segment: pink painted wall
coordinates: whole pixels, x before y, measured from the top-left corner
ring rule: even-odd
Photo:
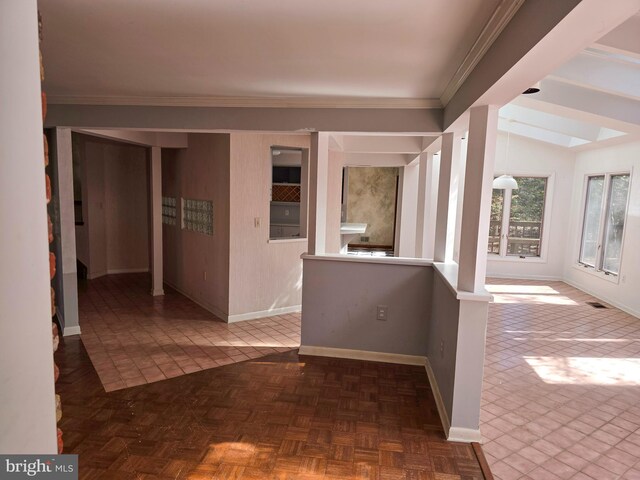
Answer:
[[[189,134],[188,149],[162,149],[162,188],[163,196],[174,196],[177,200],[178,217],[176,226],[163,225],[163,262],[165,281],[206,308],[224,318],[229,312],[229,172],[229,157],[230,139],[228,134]],[[180,197],[213,201],[213,235],[211,236],[180,229]]]
[[[149,269],[148,206],[148,181],[146,149],[136,146],[104,140],[79,134],[76,138],[73,154],[80,156],[79,163],[82,170],[82,190],[84,226],[76,226],[76,241],[78,258],[87,265],[89,277],[93,278],[110,273],[120,273],[130,271],[144,271]]]
[[[291,241],[269,241],[269,213],[271,170],[270,146],[309,148],[309,135],[256,134],[252,133],[231,133],[230,168],[231,192],[230,268],[229,314],[234,315],[266,314],[270,310],[301,305],[302,262],[299,256],[307,250],[307,239]],[[260,222],[259,226],[255,226],[256,217]]]

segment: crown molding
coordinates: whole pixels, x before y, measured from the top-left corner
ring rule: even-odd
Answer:
[[[495,10],[455,73],[449,82],[440,99],[442,105],[446,106],[500,34],[524,2],[524,0],[502,0]]]
[[[439,99],[387,98],[331,97],[184,97],[118,96],[84,96],[50,95],[48,99],[48,104],[77,105],[97,105],[187,107],[216,107],[279,108],[349,108],[372,109],[439,109],[442,105]]]

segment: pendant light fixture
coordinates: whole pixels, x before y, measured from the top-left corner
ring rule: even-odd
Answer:
[[[493,189],[518,189],[518,185],[517,182],[513,176],[508,174],[504,174],[494,179],[492,185]],[[507,139],[505,159],[505,171],[508,166],[509,152],[510,136],[511,124],[512,120],[508,120],[509,126],[507,133]]]

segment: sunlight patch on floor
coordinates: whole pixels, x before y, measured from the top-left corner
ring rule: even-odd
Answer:
[[[485,288],[491,293],[520,294],[559,294],[559,292],[551,287],[546,285],[523,285],[515,284],[511,285],[505,284],[488,284]]]
[[[634,386],[640,385],[640,358],[607,358],[585,357],[525,357],[523,357],[545,383],[553,384]]]
[[[503,304],[520,304],[524,303],[531,304],[570,305],[573,306],[580,305],[566,296],[555,294],[550,295],[546,294],[504,294],[494,293],[494,303]]]

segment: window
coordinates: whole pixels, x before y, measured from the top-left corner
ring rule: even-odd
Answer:
[[[162,223],[167,225],[174,226],[176,225],[177,214],[176,203],[176,197],[168,197],[162,196]]]
[[[622,248],[622,244],[630,177],[628,173],[622,174],[611,174],[588,176],[586,184],[586,194],[580,250],[579,263],[586,267],[601,271],[608,275],[615,275],[619,274]]]
[[[269,236],[270,240],[301,238],[306,238],[306,170],[305,166],[306,158],[306,153],[303,149],[287,147],[271,147],[271,186]]]
[[[515,190],[504,190],[494,189],[492,196],[491,213],[488,246],[488,253],[500,256],[516,256],[520,258],[541,256],[546,192],[548,179],[544,177],[516,177],[519,188]]]
[[[213,235],[213,205],[212,201],[206,200],[182,199],[183,210],[182,221],[182,227],[183,229],[207,235]]]

